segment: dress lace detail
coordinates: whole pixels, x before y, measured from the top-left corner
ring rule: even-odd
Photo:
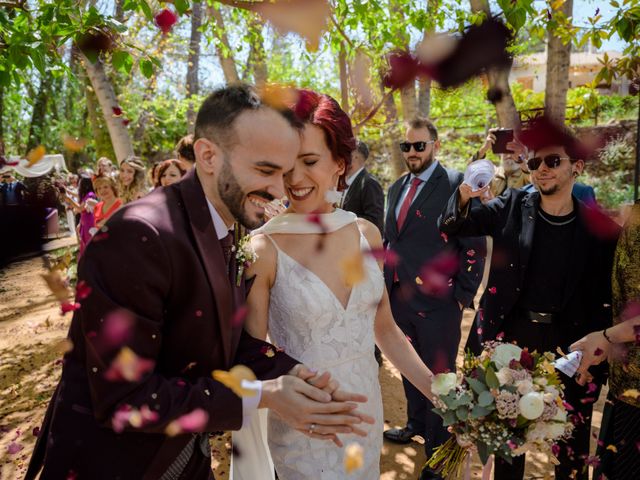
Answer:
[[[344,450],[330,442],[312,439],[288,426],[273,412],[269,411],[268,428],[268,442],[278,476],[282,480],[315,479],[321,480],[354,479],[379,479],[379,457],[382,446],[383,414],[377,363],[374,357],[374,322],[378,304],[384,291],[384,279],[373,256],[365,255],[365,281],[354,286],[346,306],[342,305],[335,295],[318,276],[282,251],[271,238],[278,251],[276,279],[270,293],[269,334],[272,342],[309,367],[319,371],[329,371],[345,390],[365,394],[369,401],[359,409],[377,420],[374,425],[366,424],[360,428],[368,431],[367,437],[340,435],[343,443],[359,442],[364,448],[364,467],[350,475],[346,474],[343,464]],[[370,245],[361,233],[361,249],[368,250]]]

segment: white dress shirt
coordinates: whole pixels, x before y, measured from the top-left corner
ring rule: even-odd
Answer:
[[[243,427],[248,424],[252,414],[257,409],[261,399],[262,385],[260,381],[248,381],[244,380],[241,386],[246,389],[253,390],[257,393],[253,396],[242,396],[242,402],[243,420],[242,425]],[[233,225],[229,228],[216,210],[212,203],[207,199],[208,206],[212,219],[218,240],[221,240],[227,236],[233,228]]]

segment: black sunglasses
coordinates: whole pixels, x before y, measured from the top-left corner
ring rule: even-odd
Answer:
[[[560,164],[563,159],[569,159],[569,157],[562,157],[557,154],[551,154],[544,157],[534,157],[527,160],[527,166],[530,171],[534,171],[539,168],[543,161],[548,168],[557,168]]]
[[[435,142],[433,141],[427,141],[429,142],[422,141],[417,142],[402,142],[399,144],[401,152],[407,153],[410,151],[412,146],[416,152],[421,152],[425,151],[427,145]]]

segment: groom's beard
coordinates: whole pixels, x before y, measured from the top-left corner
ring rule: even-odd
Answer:
[[[244,208],[244,203],[246,196],[232,171],[231,165],[225,161],[225,165],[220,174],[218,181],[218,189],[221,199],[225,204],[230,212],[237,221],[246,228],[250,230],[257,229],[265,223],[264,213],[258,215],[258,219],[252,219],[247,213]],[[273,196],[263,191],[250,192],[254,195],[263,197],[268,201],[273,200]]]

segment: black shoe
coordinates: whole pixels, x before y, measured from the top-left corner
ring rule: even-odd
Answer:
[[[400,429],[394,428],[387,430],[383,432],[383,437],[388,440],[394,443],[403,444],[407,444],[412,442],[412,437],[419,434],[419,433],[412,430],[408,427],[405,427]]]
[[[443,480],[443,477],[430,468],[425,466],[421,473],[418,480]]]

